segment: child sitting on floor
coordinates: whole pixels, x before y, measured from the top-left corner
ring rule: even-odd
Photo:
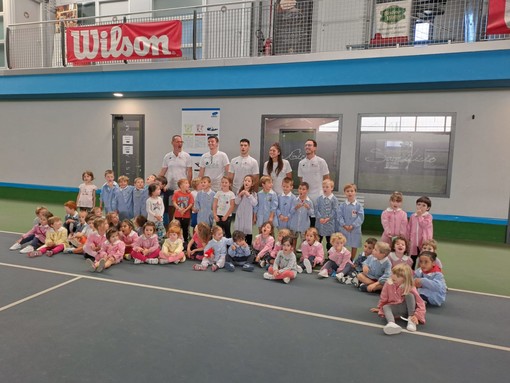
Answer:
[[[300,265],[303,270],[306,270],[306,273],[311,274],[313,267],[318,265],[322,265],[324,261],[324,248],[322,244],[319,240],[320,237],[316,228],[308,228],[305,233],[305,241],[301,245],[302,256],[300,257],[299,262]]]
[[[227,252],[225,267],[226,271],[235,271],[235,266],[241,266],[243,271],[253,271],[254,267],[250,264],[253,262],[253,256],[247,243],[245,234],[241,231],[235,230],[232,236],[232,240],[235,242],[229,248]]]
[[[384,284],[389,277],[391,272],[391,263],[388,258],[388,254],[390,253],[390,247],[386,242],[378,241],[375,246],[372,255],[369,256],[363,264],[363,270],[353,280],[353,285],[363,292],[373,292],[381,290]]]
[[[437,306],[441,306],[446,300],[447,286],[443,275],[436,263],[436,254],[428,251],[423,251],[419,257],[419,267],[415,272],[414,276],[415,276],[414,284],[423,300],[432,305]]]
[[[46,233],[46,237],[44,245],[38,249],[27,254],[30,257],[36,257],[40,256],[44,254],[50,257],[58,253],[64,251],[68,247],[69,247],[67,230],[63,226],[62,218],[55,216],[48,218],[48,224],[50,228]]]
[[[347,240],[345,236],[341,233],[334,233],[331,237],[331,247],[328,252],[328,260],[320,270],[318,276],[320,278],[326,278],[329,276],[334,276],[339,275],[342,277],[350,270],[352,265],[351,254],[344,246]]]
[[[337,275],[337,278],[340,283],[348,285],[352,285],[354,279],[358,274],[362,272],[363,264],[368,257],[372,254],[374,247],[377,242],[377,238],[370,237],[365,241],[364,246],[364,251],[360,254],[358,256],[355,260],[349,273],[344,276]]]
[[[256,236],[252,246],[253,247],[252,252],[255,258],[255,262],[259,264],[262,269],[267,265],[272,264],[274,260],[271,256],[271,251],[274,245],[274,227],[271,221],[266,221],[268,222],[263,223],[260,229],[260,233]]]
[[[86,259],[86,262],[89,267],[89,270],[93,272],[101,272],[105,269],[110,268],[112,265],[120,263],[123,259],[125,251],[125,244],[119,238],[119,234],[117,228],[110,228],[106,233],[106,240],[103,244],[101,250],[98,252],[94,261],[90,259]]]
[[[212,231],[212,239],[208,243],[204,249],[204,257],[202,260],[201,264],[196,264],[192,266],[195,271],[203,271],[207,270],[208,266],[212,266],[211,270],[214,272],[218,270],[219,268],[223,268],[225,264],[227,251],[227,246],[231,246],[233,244],[233,240],[231,238],[229,239],[223,237],[223,229],[219,226],[213,226]]]
[[[181,229],[176,226],[170,226],[167,232],[167,239],[165,240],[159,253],[159,264],[164,264],[173,263],[177,264],[181,262],[184,262],[186,258],[184,252],[183,240],[181,238]]]
[[[195,259],[199,261],[202,261],[204,254],[204,249],[207,244],[211,238],[211,229],[207,223],[203,222],[199,222],[195,228],[194,233],[192,237],[187,246],[187,257],[191,259]]]
[[[10,248],[10,250],[17,250],[21,249],[20,253],[24,254],[29,253],[33,251],[44,244],[46,239],[46,233],[50,228],[48,224],[48,219],[54,216],[47,210],[43,213],[38,215],[38,221],[33,227],[30,231],[22,235],[20,239],[13,244]],[[22,248],[22,246],[28,242],[28,246]]]
[[[278,252],[275,260],[272,266],[269,267],[268,272],[264,273],[264,279],[273,280],[281,280],[287,285],[291,280],[295,279],[298,271],[298,267],[294,250],[295,246],[292,237],[289,236],[282,239],[282,250]]]

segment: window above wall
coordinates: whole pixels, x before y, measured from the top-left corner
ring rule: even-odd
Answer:
[[[390,193],[397,190],[405,194],[441,196],[448,197],[450,190],[451,169],[453,154],[453,136],[455,121],[455,113],[438,113],[436,114],[403,114],[359,115],[355,181],[360,191],[374,193]]]

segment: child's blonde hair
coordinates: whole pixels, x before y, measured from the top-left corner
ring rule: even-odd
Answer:
[[[314,237],[315,241],[318,241],[319,239],[319,235],[318,230],[314,227],[309,227],[305,232],[305,238],[310,232]]]
[[[322,186],[329,185],[333,188],[334,188],[334,181],[330,179],[326,179],[322,181]]]
[[[167,233],[167,237],[168,236],[173,233],[174,234],[182,235],[181,234],[181,229],[179,227],[175,226],[169,226]]]
[[[345,236],[341,233],[337,232],[332,234],[330,240],[330,244],[332,244],[336,241],[338,240],[343,242],[345,244],[347,241]]]
[[[264,176],[262,177],[261,177],[259,182],[260,186],[262,186],[266,183],[272,181],[271,177],[269,176]]]
[[[93,223],[93,225],[96,230],[100,228],[106,221],[107,223],[106,218],[96,218]]]
[[[214,225],[211,229],[211,233],[213,236],[218,232],[224,233],[223,228],[217,225]]]
[[[387,256],[391,251],[390,245],[385,242],[379,241],[375,244],[375,248],[377,248],[377,250]]]
[[[49,226],[53,226],[53,224],[59,221],[63,221],[62,220],[60,217],[56,216],[51,216],[53,217],[48,218],[48,224]]]
[[[284,237],[291,236],[291,231],[288,229],[284,228],[279,230],[278,231],[278,236],[279,238],[281,235],[282,240]]]
[[[114,225],[113,220],[113,219],[116,215],[117,218],[118,216],[117,212],[113,211],[107,213],[106,218],[107,221],[110,226]]]
[[[356,184],[352,183],[347,183],[349,184],[345,184],[343,189],[344,193],[347,189],[354,189],[355,192],[357,192],[357,188]]]
[[[49,211],[48,210],[45,206],[38,206],[40,207],[36,207],[35,211],[35,215],[38,215],[45,211]]]
[[[126,181],[124,182],[129,183],[129,178],[127,177],[128,176],[122,175],[118,177],[118,182],[120,183]]]
[[[437,241],[433,239],[431,239],[423,241],[422,245],[422,249],[425,246],[431,246],[434,250],[434,252],[437,252]]]
[[[200,183],[201,181],[201,178],[196,178],[192,179],[191,184],[191,186],[195,191],[197,187]]]
[[[403,194],[401,192],[395,191],[391,194],[390,199],[390,201],[401,202],[403,201]]]
[[[177,183],[178,187],[180,188],[182,184],[188,181],[188,179],[186,178],[181,178],[183,179],[179,179]]]
[[[413,272],[411,268],[408,264],[404,263],[400,263],[393,267],[391,271],[395,276],[403,278],[403,281],[401,285],[402,291],[402,295],[408,295],[411,291],[413,287]]]

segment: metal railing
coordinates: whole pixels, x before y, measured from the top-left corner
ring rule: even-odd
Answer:
[[[182,57],[177,59],[159,59],[139,60],[126,62],[156,62],[172,60],[204,60],[249,57],[265,55],[281,55],[368,49],[392,48],[404,46],[467,43],[510,38],[510,35],[486,35],[488,0],[400,0],[398,4],[410,3],[406,15],[408,22],[400,36],[387,38],[381,32],[377,21],[381,19],[380,8],[387,0],[254,0],[241,2],[233,2],[216,5],[178,8],[114,15],[80,18],[63,21],[50,20],[36,23],[14,24],[7,27],[6,42],[7,66],[11,69],[48,68],[71,66],[66,60],[65,28],[69,25],[100,25],[123,22],[142,22],[172,20],[182,20]],[[106,65],[124,62],[94,63]]]

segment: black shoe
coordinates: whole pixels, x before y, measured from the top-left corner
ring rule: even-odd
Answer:
[[[359,288],[359,291],[364,292],[368,292],[368,289],[366,284],[362,283],[363,284],[360,284],[358,288]]]

